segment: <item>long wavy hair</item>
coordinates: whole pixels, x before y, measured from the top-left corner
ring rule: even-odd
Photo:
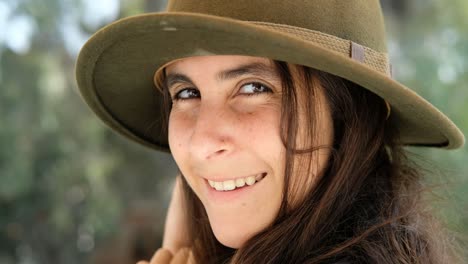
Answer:
[[[392,122],[392,116],[387,120],[387,108],[383,99],[354,83],[339,77],[308,67],[277,61],[272,61],[282,81],[281,137],[286,150],[285,161],[283,200],[278,214],[273,223],[251,238],[239,249],[228,248],[218,242],[213,233],[204,207],[182,176],[182,185],[187,208],[189,235],[196,263],[234,263],[238,264],[279,263],[451,263],[458,261],[445,240],[442,227],[427,210],[422,198],[424,188],[421,171],[408,157],[400,142],[399,132]],[[306,193],[305,197],[292,207],[289,200],[296,187],[292,181],[294,173],[305,164],[310,164],[304,168],[311,172],[312,154],[319,149],[326,147],[331,148],[331,156],[324,173],[314,181],[313,185]],[[321,129],[315,125],[317,89],[322,89],[332,114],[334,134],[333,146],[314,146],[314,137]],[[297,147],[297,139],[303,128],[305,128],[306,143]],[[166,99],[166,119],[171,108],[170,97],[162,86]],[[299,119],[300,109],[306,109],[304,118]]]

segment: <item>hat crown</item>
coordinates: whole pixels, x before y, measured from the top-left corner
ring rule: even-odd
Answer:
[[[231,18],[240,20],[264,22],[288,25],[318,31],[344,39],[350,40],[379,52],[387,52],[384,21],[381,6],[379,0],[258,0],[205,0],[201,1],[185,0],[169,0],[167,11],[172,12],[186,12],[199,13]]]

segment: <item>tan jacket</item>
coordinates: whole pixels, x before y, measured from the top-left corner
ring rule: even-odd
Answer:
[[[155,253],[153,257],[150,262],[145,261],[141,261],[136,264],[195,264],[192,253],[191,249],[187,247],[185,247],[178,250],[174,256],[169,250],[162,248],[158,249]]]

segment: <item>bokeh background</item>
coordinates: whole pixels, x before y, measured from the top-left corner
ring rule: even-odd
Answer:
[[[0,0],[0,264],[100,263],[125,264],[150,256],[154,249],[160,246],[165,215],[177,167],[169,155],[155,152],[127,141],[103,125],[89,110],[78,94],[74,76],[74,64],[80,48],[91,34],[106,24],[122,17],[161,10],[165,7],[165,0]],[[449,116],[464,132],[468,130],[468,0],[382,0],[386,21],[390,54],[396,78],[418,92]],[[455,151],[412,149],[434,173],[427,177],[428,184],[434,187],[436,198],[432,204],[435,212],[446,222],[449,229],[460,241],[468,237],[468,152],[466,147]]]

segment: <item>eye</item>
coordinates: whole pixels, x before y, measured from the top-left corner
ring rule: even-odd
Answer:
[[[186,100],[190,99],[199,98],[200,96],[200,91],[194,88],[186,88],[179,91],[174,95],[172,99],[175,100]]]
[[[272,91],[272,89],[265,85],[261,83],[257,82],[253,82],[249,83],[243,84],[239,92],[241,94],[249,96],[264,93],[271,93]]]

